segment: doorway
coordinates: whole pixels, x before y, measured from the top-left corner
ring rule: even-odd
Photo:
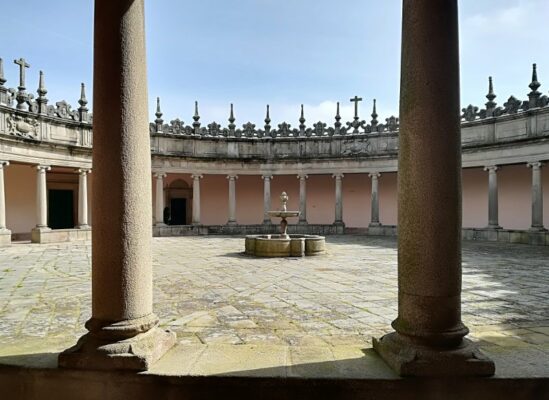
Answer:
[[[74,194],[73,190],[49,189],[48,194],[48,226],[53,229],[69,229],[74,228],[74,202],[73,204]]]
[[[170,203],[171,207],[171,216],[170,225],[186,225],[186,219],[187,199],[183,198],[172,198]]]

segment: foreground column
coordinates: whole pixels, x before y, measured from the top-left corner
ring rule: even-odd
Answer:
[[[60,354],[59,366],[87,369],[122,369],[145,370],[175,344],[175,334],[158,329],[158,319],[152,311],[151,219],[150,138],[148,132],[148,104],[144,30],[144,0],[95,0],[94,59],[94,131],[93,162],[94,168],[93,197],[94,232],[92,236],[92,317],[86,324],[89,333],[83,336],[74,347]]]
[[[193,199],[192,222],[193,225],[200,225],[201,213],[200,206],[201,202],[200,197],[200,181],[203,177],[203,175],[197,174],[192,174],[193,184]]]
[[[0,246],[7,245],[11,243],[11,231],[7,229],[6,224],[5,190],[4,179],[4,169],[9,165],[9,161],[0,161]]]
[[[337,173],[332,176],[335,178],[335,218],[334,225],[340,225],[340,226],[344,225],[342,217],[343,215],[342,189],[342,180],[344,175],[340,173]]]
[[[299,188],[299,209],[300,213],[299,218],[299,224],[307,224],[306,209],[306,181],[309,177],[305,174],[301,174],[297,177],[299,180],[300,185]]]
[[[369,225],[371,227],[375,227],[380,226],[379,213],[379,193],[378,195],[379,181],[380,173],[370,173],[369,176],[371,179],[371,221]]]
[[[87,180],[87,176],[90,170],[86,169],[78,169],[79,177],[79,181],[78,204],[78,223],[77,228],[82,229],[90,229],[88,222],[88,201]]]
[[[538,162],[528,163],[528,167],[532,168],[532,218],[531,231],[545,231],[543,223],[543,192],[541,174],[541,169],[544,163]]]
[[[229,182],[229,208],[228,225],[237,225],[236,218],[236,179],[239,178],[235,175],[228,175],[227,178]]]
[[[398,316],[392,325],[396,331],[374,341],[374,348],[387,363],[401,375],[419,376],[490,375],[494,373],[494,364],[482,356],[471,342],[463,338],[469,332],[461,321],[461,173],[459,95],[458,17],[457,0],[438,1],[426,0],[403,0],[403,17],[400,113],[401,117],[398,182]]]
[[[498,217],[498,193],[497,174],[498,166],[489,166],[484,168],[484,170],[489,172],[489,196],[488,203],[489,222],[487,228],[492,229],[501,229],[501,226],[499,226]]]
[[[37,223],[35,228],[31,232],[31,240],[35,243],[39,243],[42,241],[41,234],[51,230],[48,226],[47,214],[48,210],[47,195],[47,179],[46,173],[52,168],[49,166],[39,165],[35,167],[37,171],[36,206],[36,215]]]
[[[167,176],[167,174],[163,172],[158,172],[154,174],[156,181],[155,204],[155,226],[160,227],[165,226],[164,219],[164,210],[165,206],[164,199],[164,189],[163,178]]]
[[[268,211],[271,211],[271,188],[270,184],[272,179],[272,175],[263,175],[262,178],[264,182],[264,216],[263,223],[266,224],[271,224],[271,219],[268,214]]]

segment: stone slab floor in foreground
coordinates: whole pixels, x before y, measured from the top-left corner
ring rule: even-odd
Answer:
[[[277,376],[324,376],[373,377],[394,375],[371,351],[371,339],[390,331],[390,323],[397,315],[396,240],[387,238],[341,236],[327,238],[328,254],[319,258],[255,259],[242,255],[243,240],[236,237],[153,238],[153,249],[155,310],[163,326],[176,332],[180,345],[156,365],[152,370],[170,374],[170,357],[186,354],[173,373],[199,375],[220,374],[273,374]],[[549,247],[465,242],[463,252],[463,320],[471,330],[470,338],[481,343],[482,350],[496,360],[497,374],[518,377],[549,376],[549,276]],[[90,317],[90,243],[43,245],[17,244],[0,250],[0,363],[33,361],[33,355],[59,351],[71,345],[84,331],[84,322]],[[364,348],[367,358],[379,367],[365,371],[361,364],[337,364],[332,361],[364,358]],[[52,366],[56,357],[47,357],[40,361]]]

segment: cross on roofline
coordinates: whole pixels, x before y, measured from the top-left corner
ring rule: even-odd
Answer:
[[[350,99],[351,102],[354,102],[354,119],[358,119],[358,103],[363,100],[362,98],[355,95],[355,97]]]
[[[19,65],[20,69],[20,90],[23,90],[25,87],[25,68],[29,68],[30,64],[27,63],[24,58],[20,58],[19,60],[14,60],[15,64]]]

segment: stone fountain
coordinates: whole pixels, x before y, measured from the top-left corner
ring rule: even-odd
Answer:
[[[277,211],[268,211],[269,217],[281,218],[280,227],[280,234],[254,235],[247,235],[245,241],[245,254],[261,257],[287,257],[291,256],[296,257],[319,255],[325,253],[325,237],[316,235],[289,235],[287,232],[287,218],[298,217],[301,211],[291,211],[287,210],[288,195],[284,191],[280,197],[282,204],[281,209]]]

